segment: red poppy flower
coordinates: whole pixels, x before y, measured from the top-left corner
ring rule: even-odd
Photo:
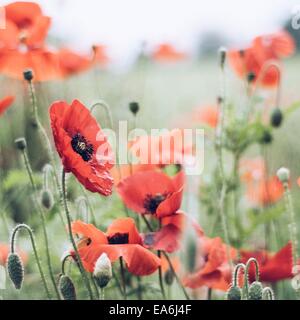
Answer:
[[[171,44],[168,44],[164,43],[166,44],[161,44],[155,51],[153,54],[153,59],[157,61],[164,62],[174,62],[182,60],[186,58],[186,54],[177,51]]]
[[[212,128],[216,128],[219,120],[219,111],[217,107],[215,106],[203,106],[194,110],[192,117],[193,122],[194,122],[207,125]]]
[[[242,159],[240,162],[239,170],[240,172],[241,180],[247,183],[254,183],[263,179],[264,178],[266,173],[265,168],[265,163],[263,159],[259,157],[251,159]]]
[[[66,48],[62,48],[64,49],[60,49],[58,53],[59,63],[60,66],[64,75],[68,76],[82,72],[88,70],[92,65],[92,61],[90,57],[78,54]]]
[[[183,281],[184,285],[190,288],[194,289],[202,286],[206,286],[215,289],[226,291],[230,285],[231,279],[231,269],[229,263],[227,259],[226,249],[226,245],[222,242],[221,238],[213,238],[201,237],[199,241],[199,250],[197,259],[196,264],[196,271],[192,274],[186,276]],[[233,260],[236,256],[236,249],[230,248],[231,257]]]
[[[0,243],[0,265],[4,267],[7,261],[8,256],[10,252],[10,244]],[[26,265],[28,261],[28,254],[23,251],[18,249],[15,251],[19,254],[24,265]]]
[[[148,171],[152,171],[158,169],[156,165],[146,164],[125,164],[123,165],[119,165],[119,167],[116,166],[111,169],[111,173],[113,177],[115,184],[117,185],[121,180],[126,178],[138,172]]]
[[[180,249],[182,242],[182,238],[187,226],[187,223],[190,223],[190,225],[194,230],[198,236],[203,236],[203,231],[196,221],[195,221],[190,218],[184,213],[180,211],[178,211],[170,216],[166,216],[161,219],[161,228],[157,231],[144,234],[144,245],[152,249],[166,251],[170,253],[174,252]]]
[[[138,158],[139,162],[142,164],[151,164],[162,165],[162,166],[170,164],[185,164],[186,157],[190,158],[193,154],[193,144],[190,140],[188,135],[185,135],[183,130],[179,129],[174,129],[160,135],[150,135],[140,136],[129,142],[129,150],[133,155],[133,156]]]
[[[293,266],[292,247],[291,241],[288,244],[276,253],[272,254],[264,250],[258,251],[250,251],[242,250],[240,251],[241,257],[241,262],[245,263],[252,257],[258,260],[259,266],[259,272],[261,281],[270,282],[274,282],[285,279],[292,278],[293,276],[292,270]],[[254,266],[250,266],[249,275],[251,281],[255,281],[255,271]]]
[[[274,61],[278,63],[281,58],[289,56],[294,52],[295,46],[293,39],[288,33],[282,31],[278,33],[264,36],[261,36],[254,39],[250,47],[244,50],[233,50],[229,52],[229,60],[234,70],[240,77],[245,78],[250,72],[254,73],[256,80],[261,77],[260,82],[263,86],[269,86],[269,87],[277,85],[279,78],[278,70],[272,66],[267,69],[265,69],[267,63]],[[260,72],[265,72],[262,76]]]
[[[62,160],[66,172],[72,172],[81,183],[91,192],[97,192],[104,195],[109,195],[112,191],[113,180],[109,171],[114,163],[112,152],[106,138],[97,122],[86,107],[77,100],[74,100],[70,106],[65,101],[54,102],[50,108],[50,116],[53,135],[56,148]]]
[[[255,204],[258,205],[267,206],[276,202],[282,198],[284,191],[282,184],[276,176],[272,177],[267,179],[268,180],[262,179],[259,182],[249,183],[247,187],[247,195],[250,201]]]
[[[47,35],[51,23],[51,19],[48,17],[43,15],[41,8],[38,4],[30,2],[23,2],[15,2],[4,6],[6,18],[6,28],[0,31],[0,48],[16,49],[17,45],[24,44],[28,47],[33,47],[33,48],[42,46]]]
[[[72,230],[74,234],[77,234],[83,237],[78,243],[79,254],[82,260],[85,269],[90,272],[93,272],[96,261],[100,257],[102,253],[106,253],[111,261],[113,262],[122,257],[126,264],[129,272],[136,275],[143,276],[151,274],[156,271],[160,264],[160,259],[154,254],[142,246],[142,239],[137,230],[133,219],[129,218],[122,218],[114,221],[108,228],[106,233],[104,233],[91,224],[87,224],[81,221],[76,221],[72,223]]]
[[[41,81],[47,81],[62,78],[63,74],[59,64],[58,56],[55,53],[44,48],[40,48],[38,49],[34,49],[22,51],[18,50],[6,50],[0,51],[0,72],[8,76],[16,79],[23,80],[23,74],[24,70],[29,69],[33,71],[34,76],[33,80],[38,82]]]
[[[117,185],[117,191],[128,208],[140,214],[150,214],[158,218],[161,218],[175,213],[180,208],[183,194],[183,189],[185,177],[184,173],[182,170],[173,177],[170,177],[163,172],[151,171],[138,172],[123,180]]]
[[[0,99],[0,115],[2,115],[10,105],[14,102],[15,98],[14,96],[8,96],[4,97],[1,101]]]

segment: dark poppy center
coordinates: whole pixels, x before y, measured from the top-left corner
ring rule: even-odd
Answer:
[[[117,233],[112,236],[109,236],[107,239],[109,244],[113,245],[118,244],[128,244],[129,242],[129,234],[127,233]]]
[[[81,156],[84,161],[88,161],[92,158],[93,150],[93,145],[89,143],[87,139],[82,135],[80,133],[76,133],[72,138],[71,143],[73,150]]]
[[[155,195],[147,195],[144,201],[144,207],[147,211],[148,212],[155,215],[157,207],[161,204],[160,203],[166,199],[166,194],[161,194],[159,193]]]

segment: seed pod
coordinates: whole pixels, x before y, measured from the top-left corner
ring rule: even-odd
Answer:
[[[241,300],[242,296],[242,292],[241,289],[237,286],[231,286],[227,292],[227,300]]]
[[[70,277],[66,275],[61,275],[60,279],[59,280],[59,289],[62,296],[64,300],[76,300],[76,292],[75,287]]]
[[[271,119],[270,121],[272,126],[276,128],[280,127],[280,126],[282,123],[283,119],[283,115],[282,111],[278,108],[274,109],[271,115]]]
[[[130,102],[129,104],[129,108],[131,112],[135,115],[138,113],[139,109],[139,104],[136,102]]]
[[[251,83],[256,79],[256,76],[254,72],[249,72],[247,75],[247,80],[250,84]]]
[[[290,170],[284,167],[281,167],[277,172],[277,176],[279,180],[283,183],[287,183],[289,181],[290,177]]]
[[[7,260],[7,268],[9,276],[14,285],[16,289],[21,289],[24,278],[24,270],[22,261],[19,255],[15,253],[10,253]]]
[[[112,277],[112,269],[111,262],[106,253],[102,253],[100,257],[97,259],[94,270],[93,275],[99,287],[102,288],[106,287]]]
[[[265,129],[262,133],[261,137],[259,139],[260,144],[270,144],[272,142],[273,138],[269,130]]]
[[[54,200],[53,201],[53,196],[50,190],[48,189],[43,189],[41,193],[41,203],[46,209],[50,210],[52,209]]]
[[[15,141],[15,144],[17,148],[18,149],[22,151],[26,149],[27,146],[26,141],[24,137],[19,137],[21,138],[17,138]]]
[[[249,288],[249,295],[248,293],[249,300],[262,300],[263,296],[263,287],[261,283],[261,282],[256,281],[252,283]]]
[[[32,70],[28,69],[23,72],[23,76],[25,80],[30,81],[33,79],[33,74]]]

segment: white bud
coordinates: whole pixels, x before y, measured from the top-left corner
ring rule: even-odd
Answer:
[[[112,267],[111,262],[106,253],[102,253],[100,257],[97,260],[95,264],[93,275],[96,281],[100,288],[105,288],[108,283],[112,277]]]
[[[280,167],[282,168],[278,169],[277,174],[278,179],[283,183],[287,183],[289,181],[290,175],[290,170],[284,167]]]

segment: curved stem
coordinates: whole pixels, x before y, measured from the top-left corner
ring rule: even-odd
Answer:
[[[50,254],[49,249],[49,244],[44,213],[37,195],[37,189],[34,181],[33,174],[29,161],[26,151],[27,150],[23,150],[22,153],[23,153],[24,163],[30,180],[33,192],[34,198],[39,214],[42,226],[44,240],[46,253],[47,263],[48,268],[51,280],[52,283],[56,293],[57,298],[60,299],[60,296],[55,279],[52,267]]]
[[[263,289],[262,296],[263,294],[263,299],[267,298],[265,299],[269,300],[275,300],[275,296],[273,291],[270,287],[266,287]]]
[[[35,258],[38,268],[41,278],[42,282],[46,292],[48,299],[52,299],[51,294],[48,288],[48,287],[44,273],[42,269],[42,268],[39,256],[37,251],[34,237],[33,232],[30,227],[24,224],[18,224],[14,229],[12,233],[10,246],[11,244],[11,252],[14,253],[15,251],[15,244],[17,235],[20,230],[21,229],[25,229],[29,234]]]
[[[76,260],[78,263],[79,269],[82,276],[84,282],[89,293],[90,299],[93,299],[93,295],[91,287],[87,276],[85,271],[83,267],[82,261],[79,254],[73,235],[70,215],[67,203],[66,193],[65,178],[65,170],[63,170],[62,175],[62,189],[63,201],[65,209],[65,212],[67,220],[68,229],[70,241],[73,247],[76,256]]]
[[[259,281],[259,267],[258,262],[255,258],[251,258],[247,261],[246,265],[244,277],[244,291],[246,298],[247,299],[248,299],[249,287],[249,270],[251,263],[253,263],[255,267],[255,280],[258,281]]]
[[[240,263],[236,265],[234,270],[233,273],[233,286],[238,286],[239,274],[240,270],[243,269],[245,273],[246,267],[243,263]]]

